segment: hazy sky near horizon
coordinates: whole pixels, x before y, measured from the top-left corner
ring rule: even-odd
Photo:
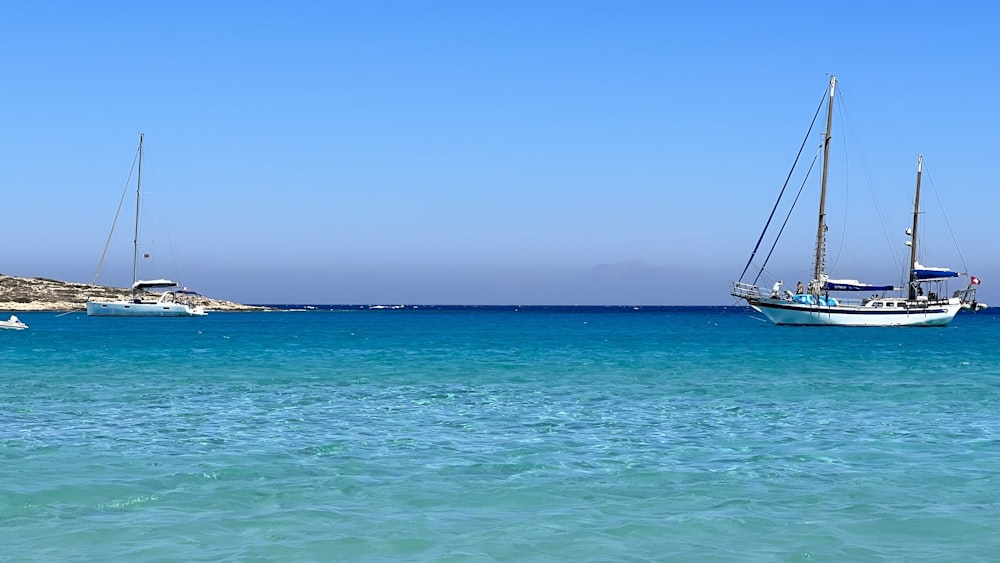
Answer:
[[[996,3],[886,2],[598,2],[573,0],[541,2],[242,2],[5,2],[0,7],[3,86],[0,161],[5,230],[0,273],[91,282],[127,179],[140,131],[145,133],[143,250],[155,258],[155,277],[171,277],[206,295],[250,303],[564,304],[731,304],[727,285],[740,274],[832,74],[841,81],[833,160],[848,171],[831,175],[829,264],[832,276],[895,282],[898,270],[888,257],[902,254],[918,153],[924,153],[928,245],[926,263],[968,270],[984,280],[980,295],[985,302],[1000,279],[995,252],[997,192],[995,179],[1000,9]],[[809,276],[817,195],[807,189],[785,237],[797,242],[771,262],[771,271],[791,283]],[[99,283],[126,287],[131,281],[132,203],[125,203]],[[885,214],[867,224],[841,218],[877,205]],[[865,143],[839,144],[853,131],[877,148],[853,154]],[[804,152],[811,159],[823,128],[818,124]],[[939,203],[949,222],[932,222]],[[146,227],[147,214],[162,220],[162,226]]]

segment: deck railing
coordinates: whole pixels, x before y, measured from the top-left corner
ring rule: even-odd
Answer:
[[[760,298],[760,293],[759,288],[755,285],[742,282],[732,282],[731,291],[731,295],[740,298]]]

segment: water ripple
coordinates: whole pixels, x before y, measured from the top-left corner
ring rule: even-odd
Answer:
[[[124,361],[123,350],[86,351],[89,332],[76,333],[77,346],[35,346],[12,358],[1,397],[5,415],[0,422],[0,549],[15,559],[288,560],[702,560],[989,560],[1000,547],[994,523],[1000,516],[1000,411],[996,397],[1000,364],[976,348],[965,366],[943,352],[914,360],[899,340],[951,337],[939,331],[878,331],[819,351],[823,359],[838,351],[837,362],[820,362],[810,353],[752,325],[735,325],[722,336],[649,315],[636,325],[597,316],[584,326],[572,317],[552,315],[520,328],[520,337],[495,332],[510,320],[403,316],[415,325],[395,325],[385,317],[352,317],[350,329],[325,317],[284,342],[259,316],[249,315],[239,331],[226,318],[204,326],[200,336],[161,334],[157,337],[203,351],[175,365],[169,353]],[[780,361],[745,342],[762,334],[782,343]]]

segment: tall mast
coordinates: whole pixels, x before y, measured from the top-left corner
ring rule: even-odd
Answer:
[[[919,211],[920,191],[922,167],[922,155],[918,155],[918,163],[916,184],[913,217],[910,244],[911,249],[910,258],[909,290],[908,293],[910,299],[914,299],[916,289],[913,283],[916,279],[914,271],[917,262],[917,234]]]
[[[140,132],[139,146],[138,151],[138,162],[136,206],[134,238],[133,274],[132,295],[134,299],[136,293],[135,284],[137,280],[137,269],[139,254],[138,239],[140,216],[141,182],[143,155],[143,138],[144,134]]]
[[[833,111],[834,96],[836,81],[835,76],[831,76],[829,86],[829,95],[826,130],[824,134],[823,151],[823,160],[821,190],[819,206],[816,250],[814,266],[814,279],[816,283],[814,291],[818,292],[821,285],[821,279],[824,273],[825,239],[825,204],[829,162],[829,158]]]

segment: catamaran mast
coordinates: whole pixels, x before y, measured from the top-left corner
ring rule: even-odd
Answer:
[[[914,205],[913,219],[911,231],[910,247],[911,247],[910,259],[909,290],[908,289],[909,299],[915,299],[915,294],[916,290],[915,286],[916,276],[915,272],[917,256],[917,234],[919,211],[919,207],[922,165],[922,155],[918,155],[918,163]]]
[[[138,152],[138,162],[136,208],[134,238],[133,272],[132,293],[133,300],[135,298],[136,292],[137,270],[139,254],[138,241],[140,215],[141,181],[143,154],[143,133],[140,131],[140,136]]]
[[[836,80],[835,76],[831,76],[829,86],[829,95],[826,130],[824,134],[822,175],[818,219],[817,240],[814,267],[814,274],[815,286],[812,291],[818,293],[822,283],[822,278],[824,274],[825,241],[825,203],[829,163],[829,158],[833,111],[833,105]]]

